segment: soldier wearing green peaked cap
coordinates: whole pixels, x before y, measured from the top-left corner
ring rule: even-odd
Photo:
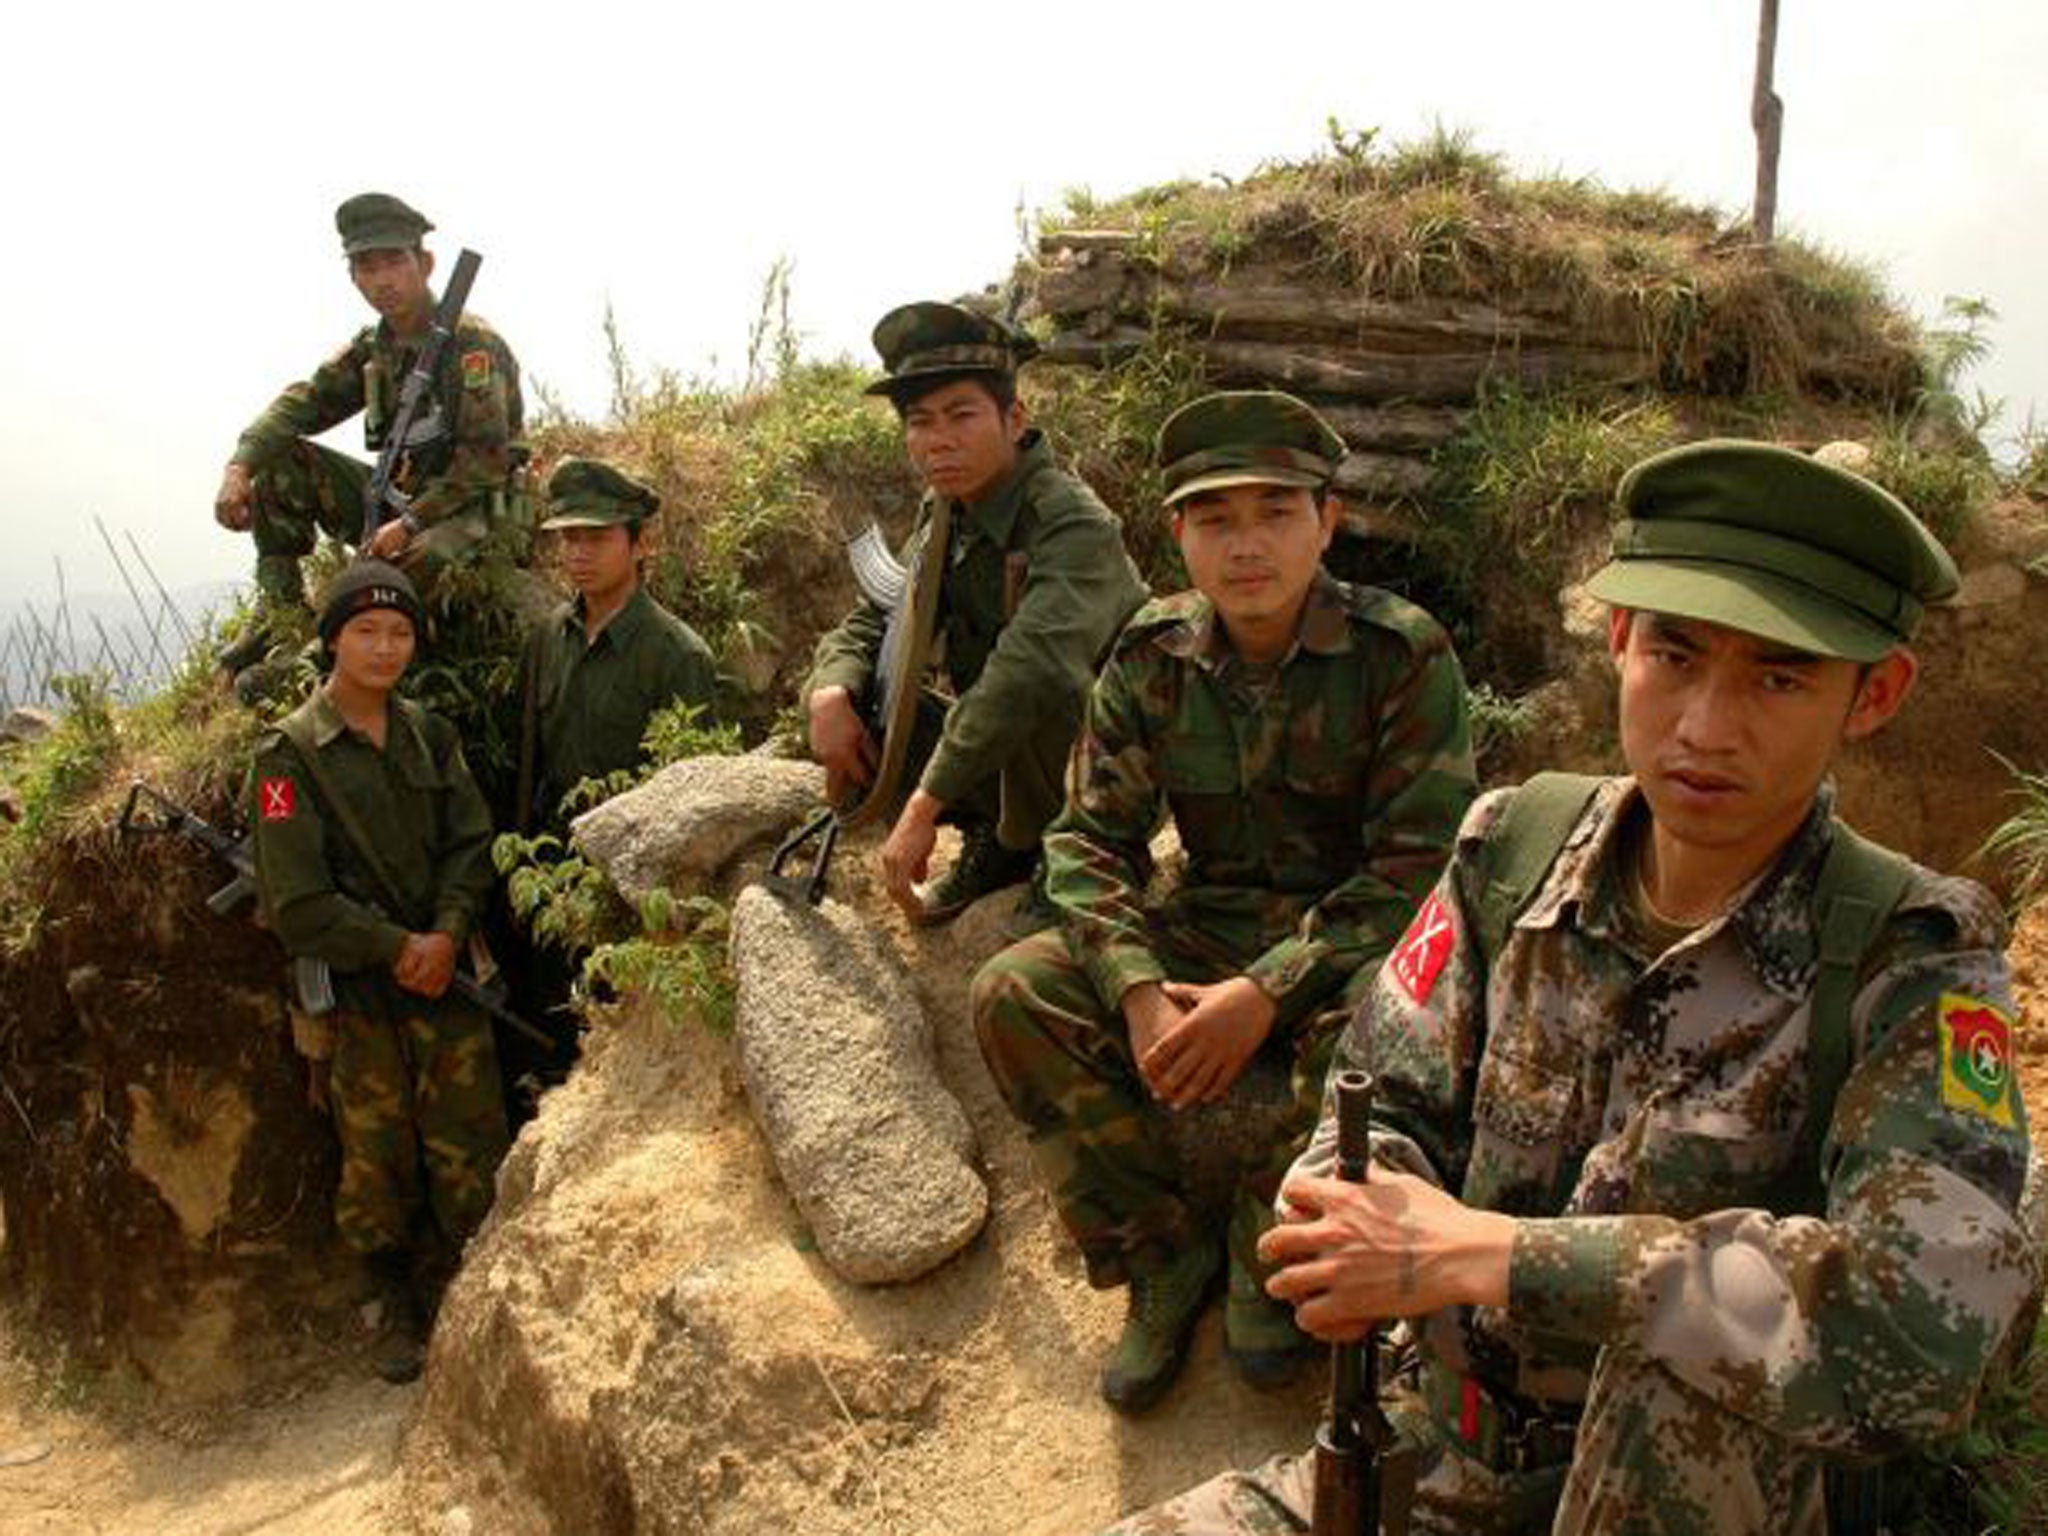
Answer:
[[[1865,1470],[1877,1459],[1940,1446],[1965,1428],[2035,1283],[2042,1234],[2019,1215],[2031,1148],[2013,1055],[2018,1029],[2002,911],[1980,886],[1940,876],[1862,838],[1835,818],[1827,770],[1840,745],[1878,731],[1906,701],[1917,668],[1908,644],[1924,607],[1955,593],[1953,564],[1903,505],[1870,482],[1773,445],[1715,440],[1650,458],[1622,481],[1612,558],[1589,583],[1608,602],[1626,777],[1542,776],[1474,803],[1446,870],[1348,1026],[1333,1064],[1373,1070],[1375,1168],[1363,1187],[1331,1180],[1336,1125],[1328,1110],[1281,1191],[1280,1222],[1263,1240],[1273,1292],[1325,1338],[1392,1316],[1417,1318],[1420,1384],[1393,1389],[1421,1457],[1411,1529],[1604,1536],[1647,1531],[1828,1536],[1831,1514],[1883,1508]],[[1312,1455],[1225,1475],[1115,1529],[1148,1535],[1309,1530]]]
[[[996,318],[951,303],[917,302],[890,310],[873,331],[886,374],[867,391],[890,399],[902,423],[909,455],[928,488],[903,558],[911,573],[898,608],[870,596],[820,641],[804,692],[812,751],[827,768],[829,793],[843,812],[889,816],[893,825],[880,853],[883,880],[892,896],[917,923],[944,922],[982,896],[1026,878],[1037,857],[1040,834],[1060,804],[1062,774],[1089,680],[1119,626],[1144,597],[1144,586],[1122,545],[1120,523],[1086,485],[1061,468],[1017,397],[1015,370],[1037,350],[1030,340]],[[926,881],[940,820],[962,827],[962,852],[943,875]],[[892,741],[881,718],[884,695],[906,706]],[[943,648],[945,689],[928,687],[937,648]],[[917,638],[885,647],[892,626]]]
[[[1248,1382],[1275,1387],[1293,1375],[1310,1352],[1288,1309],[1264,1296],[1257,1248],[1280,1178],[1316,1122],[1325,1067],[1348,1011],[1436,878],[1475,786],[1462,675],[1447,634],[1426,612],[1385,591],[1338,582],[1320,566],[1338,515],[1330,487],[1346,451],[1342,439],[1302,400],[1266,391],[1209,394],[1182,407],[1161,427],[1155,456],[1193,590],[1151,602],[1131,619],[1096,684],[1069,770],[1067,805],[1047,833],[1047,886],[1060,926],[997,955],[975,978],[973,1016],[991,1074],[1030,1133],[1034,1153],[1096,1285],[1129,1284],[1128,1319],[1100,1380],[1104,1397],[1127,1412],[1149,1406],[1170,1384],[1218,1270],[1226,1270],[1225,1351]],[[1242,1172],[1224,1239],[1192,1202],[1173,1154],[1168,1114],[1229,1096],[1259,1053],[1292,1081],[1292,1118]],[[1162,815],[1171,816],[1189,864],[1163,905],[1146,902],[1150,841]]]
[[[364,416],[365,446],[373,456],[384,450],[405,378],[433,317],[433,256],[421,243],[433,224],[395,195],[370,191],[345,200],[334,217],[351,281],[379,317],[301,382],[290,385],[244,430],[223,473],[215,501],[215,519],[229,530],[254,534],[258,596],[267,618],[305,609],[300,563],[322,531],[342,543],[360,538],[369,464],[313,441],[319,434],[357,414]],[[518,363],[502,338],[481,318],[465,310],[444,353],[427,405],[413,421],[398,466],[396,488],[410,498],[410,511],[383,524],[364,551],[403,566],[428,594],[440,569],[467,559],[495,531],[520,539],[523,407]],[[269,640],[267,622],[222,656],[223,668],[236,673],[259,660]]]
[[[662,506],[655,489],[603,460],[575,457],[559,463],[546,482],[543,533],[575,592],[538,623],[527,648],[517,814],[520,828],[566,832],[571,792],[586,780],[602,781],[643,766],[648,727],[656,713],[683,705],[706,727],[716,723],[718,670],[712,652],[696,631],[657,600],[645,587],[644,573],[650,542],[647,525]],[[564,1009],[581,958],[521,941],[507,944],[506,963],[522,977],[522,994],[556,1039],[551,1053],[520,1036],[508,1035],[499,1043],[509,1085],[559,1082],[576,1057],[575,1019]],[[513,1092],[516,1113],[529,1108],[530,1093]]]

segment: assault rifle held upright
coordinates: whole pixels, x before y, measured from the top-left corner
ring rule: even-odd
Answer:
[[[245,902],[253,902],[258,894],[252,837],[235,838],[216,828],[147,783],[133,781],[118,826],[122,836],[170,835],[183,837],[210,852],[229,867],[233,878],[207,898],[207,908],[222,916],[231,915]],[[458,968],[450,989],[500,1022],[552,1050],[556,1043],[543,1031],[508,1007],[489,984]],[[293,982],[302,1010],[316,1017],[331,1010],[335,1001],[330,968],[325,961],[313,957],[293,956]]]
[[[1387,1464],[1397,1436],[1378,1400],[1377,1330],[1357,1342],[1333,1346],[1329,1415],[1316,1434],[1311,1536],[1406,1536],[1410,1489],[1388,1487],[1414,1471],[1410,1462],[1391,1474]],[[1367,1072],[1346,1069],[1334,1077],[1337,1123],[1337,1177],[1350,1183],[1365,1184],[1370,1151],[1369,1132],[1374,1081]]]
[[[459,254],[448,283],[432,315],[427,335],[421,341],[403,383],[382,451],[365,488],[363,523],[357,549],[366,548],[385,518],[386,508],[403,519],[411,519],[410,499],[393,485],[416,419],[434,384],[442,360],[465,305],[482,259],[478,253],[464,248]]]

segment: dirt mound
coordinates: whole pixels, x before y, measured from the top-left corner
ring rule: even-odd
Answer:
[[[930,939],[891,924],[936,1027],[941,1071],[973,1121],[986,1156],[993,1211],[982,1238],[930,1277],[901,1287],[863,1288],[838,1281],[811,1249],[746,1107],[730,1042],[637,1009],[601,1026],[577,1079],[551,1096],[512,1154],[496,1210],[447,1302],[434,1342],[421,1417],[406,1445],[409,1504],[423,1529],[462,1509],[477,1529],[510,1532],[1077,1532],[1231,1464],[1306,1443],[1316,1416],[1317,1383],[1268,1399],[1241,1388],[1221,1360],[1217,1320],[1206,1322],[1188,1375],[1157,1414],[1136,1423],[1117,1418],[1096,1399],[1093,1374],[1121,1319],[1121,1296],[1091,1291],[1030,1164],[1024,1141],[983,1070],[965,1012],[967,978],[999,941],[1000,912],[977,911]],[[877,912],[859,843],[840,853],[835,892]]]
[[[2023,1096],[2037,1125],[2048,1124],[2048,901],[2031,906],[2016,925],[2008,953],[2014,970],[2016,1000],[2021,1014],[2017,1032],[2017,1053]]]

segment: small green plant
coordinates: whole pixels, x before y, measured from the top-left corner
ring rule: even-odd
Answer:
[[[42,834],[63,814],[79,805],[99,784],[120,749],[108,679],[101,674],[69,674],[52,677],[51,684],[60,701],[61,717],[48,735],[28,748],[18,777],[21,817],[9,840],[27,843]]]
[[[727,947],[729,915],[722,905],[707,897],[674,898],[662,891],[650,896],[641,909],[642,934],[598,946],[586,960],[583,973],[586,986],[598,984],[655,998],[670,1017],[692,1017],[718,1033],[730,1032],[734,1016],[736,990]]]
[[[1482,682],[1468,686],[1466,704],[1474,757],[1483,761],[1496,751],[1510,748],[1527,732],[1534,720],[1534,710],[1528,698],[1510,696]]]
[[[2015,872],[2014,893],[2022,905],[2048,891],[2048,773],[2024,770],[2001,756],[1999,760],[2015,780],[2009,793],[2017,803],[2015,809],[1987,838],[1980,854],[2002,860]]]

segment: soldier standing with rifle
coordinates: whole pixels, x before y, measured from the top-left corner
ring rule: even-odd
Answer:
[[[391,441],[395,415],[417,352],[435,329],[434,258],[421,243],[432,224],[394,195],[372,192],[350,197],[335,215],[351,280],[379,317],[300,383],[288,386],[242,434],[215,495],[215,519],[231,531],[252,531],[257,549],[256,582],[263,620],[305,612],[300,564],[322,530],[429,582],[440,569],[467,556],[506,514],[525,455],[519,367],[507,344],[480,317],[461,313],[420,407],[398,441]],[[375,509],[372,534],[363,535],[370,465],[310,440],[359,412],[364,415],[366,446],[374,453],[391,449],[391,486],[404,502]],[[221,659],[231,676],[258,661],[269,646],[269,625],[261,622]]]
[[[908,609],[924,616],[916,643],[888,644],[893,614],[870,598],[820,641],[804,694],[811,750],[828,771],[828,794],[843,809],[881,796],[894,823],[880,855],[888,892],[916,923],[943,923],[983,895],[1025,879],[1037,858],[1040,833],[1060,806],[1064,766],[1095,666],[1146,590],[1122,545],[1120,523],[1083,482],[1061,469],[1016,396],[1015,371],[1037,348],[1001,322],[949,303],[905,304],[882,318],[873,337],[888,374],[868,392],[887,396],[898,413],[911,459],[928,486],[908,548]],[[922,886],[941,820],[962,825],[963,851],[946,874]],[[915,709],[884,734],[872,708],[887,682]],[[921,690],[934,658],[926,647],[941,648],[951,701]],[[915,781],[899,814],[893,808],[902,778]]]
[[[1385,1318],[1417,1318],[1421,1377],[1396,1408],[1423,1445],[1413,1527],[1504,1536],[1876,1536],[1869,1468],[1963,1429],[2036,1280],[2040,1244],[2018,1217],[2029,1152],[2003,916],[1988,892],[1881,849],[1835,819],[1827,773],[1838,750],[1879,730],[1904,704],[1918,669],[1908,644],[1924,607],[1958,591],[1952,561],[1905,506],[1871,483],[1782,447],[1707,441],[1645,460],[1622,480],[1612,557],[1587,587],[1609,606],[1625,778],[1543,775],[1474,804],[1447,869],[1350,1023],[1336,1061],[1375,1073],[1371,1181],[1328,1178],[1339,1125],[1330,1108],[1281,1192],[1281,1218],[1261,1246],[1278,1271],[1267,1285],[1318,1338],[1350,1342]],[[1312,1520],[1314,1457],[1286,1457],[1220,1478],[1116,1528],[1127,1536],[1304,1532]]]
[[[259,742],[252,779],[256,870],[266,919],[289,953],[325,961],[333,971],[336,1008],[329,1090],[343,1154],[334,1218],[341,1237],[363,1260],[386,1308],[387,1334],[377,1368],[394,1383],[418,1376],[432,1312],[465,1242],[488,1210],[508,1131],[491,1028],[482,1010],[449,992],[491,886],[489,811],[469,774],[454,727],[393,692],[413,656],[423,613],[408,578],[387,563],[369,560],[346,567],[326,593],[318,628],[331,673],[310,699]]]

